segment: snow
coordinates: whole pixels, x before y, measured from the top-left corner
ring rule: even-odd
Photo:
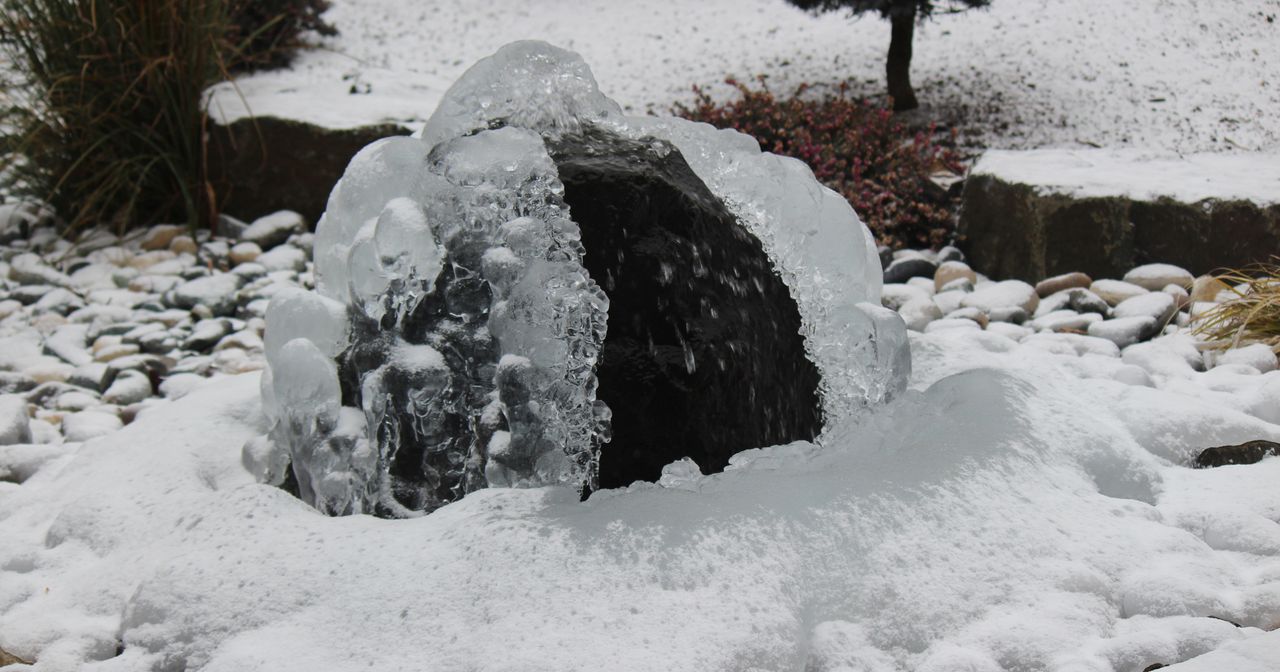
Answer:
[[[1274,636],[1261,631],[1280,617],[1280,498],[1273,488],[1280,462],[1194,471],[1182,466],[1198,446],[1256,438],[1280,439],[1280,428],[1237,410],[1250,388],[1221,392],[1133,387],[1098,375],[1125,365],[1112,356],[1033,354],[1001,336],[978,331],[915,335],[912,390],[871,417],[837,428],[820,447],[804,443],[746,451],[722,474],[703,476],[687,462],[666,468],[663,482],[598,493],[582,504],[569,487],[482,490],[425,517],[394,521],[324,517],[277,488],[257,483],[240,463],[240,443],[265,430],[254,373],[213,382],[66,457],[55,456],[18,487],[0,488],[0,562],[6,578],[0,597],[0,648],[40,660],[40,668],[117,671],[180,667],[210,670],[396,669],[418,667],[426,650],[435,669],[597,669],[603,659],[616,670],[836,669],[857,663],[884,670],[1027,669],[1129,670],[1178,662],[1208,651],[1238,665],[1187,669],[1271,669]]]
[[[1221,154],[1206,153],[1179,155],[1167,152],[1129,149],[1037,149],[1021,151],[991,150],[984,153],[971,169],[970,175],[990,175],[1007,182],[1031,185],[1043,193],[1056,193],[1079,197],[1127,197],[1134,200],[1151,201],[1165,197],[1188,203],[1207,199],[1251,201],[1261,205],[1280,203],[1280,152]]]
[[[840,11],[813,17],[779,0],[712,0],[696,3],[581,1],[537,4],[503,0],[478,5],[460,0],[408,6],[400,0],[337,0],[327,16],[342,33],[301,57],[292,70],[260,73],[215,90],[213,112],[225,120],[244,116],[246,104],[255,114],[282,116],[340,128],[390,121],[419,129],[444,91],[471,63],[516,39],[543,39],[583,54],[604,89],[628,112],[666,111],[674,100],[691,100],[691,85],[705,85],[719,99],[734,95],[722,81],[729,74],[744,80],[767,73],[772,90],[786,94],[802,82],[832,84],[852,78],[855,91],[881,95],[889,25],[871,14],[853,20]],[[916,29],[912,77],[928,115],[972,120],[977,134],[964,139],[973,146],[1003,148],[1128,146],[1182,153],[1280,150],[1280,89],[1266,75],[1280,70],[1280,49],[1275,41],[1274,7],[1251,0],[1116,2],[1108,0],[1018,0],[926,22]]]

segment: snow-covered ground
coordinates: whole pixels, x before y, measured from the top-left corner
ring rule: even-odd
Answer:
[[[569,488],[483,490],[424,518],[390,521],[365,516],[327,518],[277,488],[255,483],[240,462],[240,443],[264,429],[256,373],[238,376],[147,411],[133,425],[50,462],[22,485],[0,482],[0,645],[13,654],[39,654],[38,670],[730,670],[1141,670],[1154,663],[1175,663],[1233,643],[1219,655],[1236,672],[1264,672],[1280,666],[1280,640],[1268,630],[1280,623],[1280,458],[1253,465],[1193,471],[1182,465],[1199,447],[1256,438],[1280,439],[1280,427],[1240,411],[1259,399],[1280,402],[1280,375],[1218,376],[1214,386],[1165,390],[1111,380],[1121,360],[1049,352],[976,330],[916,335],[913,391],[864,424],[839,431],[822,449],[803,443],[746,452],[723,474],[701,477],[673,468],[663,482],[598,493],[583,504]],[[1164,353],[1163,366],[1182,370],[1177,353]]]
[[[921,99],[941,119],[955,119],[976,132],[966,143],[997,148],[1128,146],[1179,152],[1274,150],[1280,146],[1280,19],[1280,0],[1162,0],[1158,2],[1122,2],[1110,0],[996,0],[989,9],[939,17],[917,29],[912,75]],[[711,85],[716,95],[730,95],[722,79],[767,74],[772,88],[785,93],[801,82],[824,84],[852,78],[858,91],[881,94],[888,24],[872,15],[854,20],[839,12],[815,18],[779,0],[707,0],[700,2],[578,0],[408,3],[403,0],[336,0],[327,16],[343,33],[301,57],[293,69],[240,79],[236,86],[255,114],[288,116],[339,127],[386,121],[420,127],[447,86],[477,59],[516,39],[540,38],[583,54],[604,90],[631,112],[666,111],[674,101],[691,99],[690,85]],[[227,88],[217,96],[214,109],[230,119],[244,114],[241,96]]]

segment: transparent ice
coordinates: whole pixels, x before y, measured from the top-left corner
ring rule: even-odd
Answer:
[[[909,371],[906,329],[898,315],[879,306],[880,270],[873,239],[844,199],[820,185],[802,162],[760,152],[757,142],[744,135],[678,119],[627,117],[599,89],[580,56],[538,41],[511,43],[472,67],[449,89],[419,138],[387,138],[358,152],[331,194],[314,243],[318,294],[283,292],[269,307],[266,345],[269,368],[263,382],[264,409],[274,429],[245,447],[244,461],[264,482],[283,483],[290,465],[300,497],[325,512],[415,515],[485,486],[519,487],[558,483],[593,485],[599,446],[608,441],[610,411],[596,396],[595,365],[605,338],[609,299],[583,267],[583,247],[546,141],[593,126],[664,149],[671,142],[706,185],[761,242],[800,308],[807,352],[822,374],[823,412],[829,427],[903,391]],[[408,463],[423,476],[405,477]]]

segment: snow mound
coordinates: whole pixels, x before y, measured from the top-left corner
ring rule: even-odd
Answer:
[[[917,337],[921,376],[912,390],[822,447],[801,443],[743,452],[721,475],[701,476],[684,463],[667,468],[663,485],[643,483],[579,500],[570,486],[483,490],[425,517],[396,521],[326,517],[276,488],[257,483],[241,464],[238,443],[263,430],[255,373],[210,385],[37,471],[21,486],[0,487],[1,647],[49,669],[357,670],[415,668],[429,650],[433,669],[597,670],[602,660],[616,670],[870,669],[885,670],[1130,670],[1179,662],[1224,646],[1219,657],[1263,668],[1275,657],[1263,631],[1280,621],[1280,499],[1274,489],[1280,462],[1195,471],[1160,457],[1171,434],[1152,431],[1196,408],[1188,427],[1276,439],[1280,428],[1249,418],[1208,397],[1191,404],[1177,394],[1084,377],[1063,364],[1083,357],[1014,355],[979,338],[942,333]]]

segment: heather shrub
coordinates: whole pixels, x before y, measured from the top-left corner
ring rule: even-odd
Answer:
[[[935,142],[933,130],[911,133],[889,111],[851,96],[844,85],[819,96],[802,84],[791,97],[778,98],[761,81],[758,89],[734,80],[728,80],[740,93],[739,99],[719,104],[698,86],[694,88],[696,99],[692,105],[677,104],[673,111],[679,116],[754,135],[764,150],[806,161],[819,180],[845,197],[881,243],[894,247],[938,247],[953,237],[955,200],[928,178],[937,171],[962,172],[961,159],[953,149]]]

